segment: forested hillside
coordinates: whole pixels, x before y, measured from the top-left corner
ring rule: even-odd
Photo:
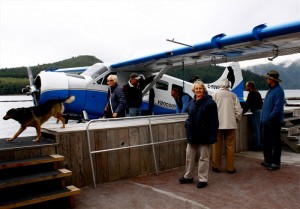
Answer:
[[[5,95],[22,94],[21,90],[27,85],[29,85],[29,82],[27,72],[27,68],[25,67],[19,67],[17,68],[10,68],[0,69],[0,95]],[[72,57],[72,58],[57,62],[53,63],[40,65],[36,66],[30,66],[35,77],[40,71],[45,70],[51,68],[65,68],[74,67],[89,66],[94,64],[98,62],[100,62],[100,60],[93,56],[80,56],[76,57]]]
[[[284,88],[282,89],[300,89],[300,60],[297,60],[291,63],[284,63],[277,65],[271,64],[273,63],[268,64],[253,66],[247,68],[248,71],[256,74],[261,75],[265,74],[271,70],[277,70],[280,75],[280,79],[283,81],[279,84]]]
[[[30,66],[35,77],[40,71],[45,70],[51,68],[65,68],[76,67],[89,66],[94,64],[98,62],[100,62],[100,60],[93,56],[80,56],[76,57],[73,57],[69,59],[64,60],[53,63],[46,64],[35,66]],[[19,68],[0,69],[0,78],[8,77],[15,78],[27,78],[28,76],[26,67],[17,67]]]
[[[178,67],[170,70],[167,74],[171,76],[189,81],[193,76],[198,76],[204,83],[208,83],[213,82],[219,78],[222,74],[225,68],[225,67],[216,66],[210,65],[211,66],[199,67],[190,67],[183,69],[182,67]],[[242,73],[244,81],[244,83],[247,81],[255,81],[256,88],[260,90],[265,90],[268,88],[264,77],[260,75],[258,75],[249,71],[244,71],[242,68]]]
[[[280,78],[282,81],[280,84],[283,89],[300,89],[300,60],[297,60],[290,63],[287,62],[276,65],[272,63],[266,64],[262,64],[248,67],[242,70],[243,78],[245,82],[250,80],[254,81],[257,89],[260,90],[267,90],[268,88],[266,81],[263,75],[267,74],[271,70],[276,70],[280,73]],[[200,77],[205,83],[212,82],[218,78],[222,73],[225,67],[213,66],[208,66],[204,67],[195,67],[185,68],[185,71],[181,66],[168,72],[169,75],[174,76],[178,78],[183,78],[188,81],[192,76],[196,75]]]

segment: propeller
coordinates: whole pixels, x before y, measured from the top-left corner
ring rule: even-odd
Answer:
[[[29,67],[27,67],[27,71],[30,85],[29,85],[22,89],[22,92],[29,96],[30,95],[32,96],[34,105],[37,106],[38,104],[37,95],[38,91],[35,85],[34,84],[33,74],[31,68]]]

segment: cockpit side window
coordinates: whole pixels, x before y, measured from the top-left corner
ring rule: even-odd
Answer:
[[[98,79],[97,82],[96,80],[97,84],[102,84],[103,78]]]
[[[158,80],[160,81],[157,81],[156,86],[157,89],[159,89],[167,91],[168,90],[168,86],[169,86],[168,82],[162,80]]]
[[[90,67],[85,71],[81,74],[91,76],[93,79],[97,77],[102,74],[108,70],[106,66],[100,65],[96,65],[96,64]],[[98,84],[98,81],[97,82]]]

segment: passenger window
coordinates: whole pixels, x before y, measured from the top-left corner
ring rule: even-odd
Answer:
[[[156,83],[156,88],[159,89],[167,91],[168,89],[168,82],[160,80]]]
[[[172,87],[172,89],[175,88],[179,90],[179,92],[183,93],[181,92],[183,92],[183,87],[175,84],[173,84]]]

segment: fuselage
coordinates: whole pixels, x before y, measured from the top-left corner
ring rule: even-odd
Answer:
[[[115,71],[109,67],[99,64],[95,64],[79,75],[59,72],[42,72],[35,78],[35,84],[39,92],[37,98],[40,104],[52,99],[65,99],[72,95],[76,98],[74,102],[65,105],[65,114],[82,114],[83,110],[87,112],[89,119],[95,119],[103,116],[103,111],[107,101],[107,91],[108,93],[107,77],[112,74],[116,74],[118,77],[118,85],[122,86],[126,84],[131,73],[130,71],[120,72]],[[143,97],[142,112],[144,114],[168,114],[176,112],[176,104],[171,94],[171,89],[174,87],[179,88],[193,97],[193,92],[191,91],[192,83],[181,80],[164,74]],[[227,72],[224,71],[223,75],[215,82],[210,84],[206,84],[209,94],[211,94],[218,89],[218,81],[223,79],[222,77],[226,78]],[[142,72],[141,75],[147,77],[154,75],[156,73],[148,72]],[[243,86],[242,78],[239,78],[240,84],[234,85],[238,87],[239,85]],[[238,68],[237,72],[241,70]]]

